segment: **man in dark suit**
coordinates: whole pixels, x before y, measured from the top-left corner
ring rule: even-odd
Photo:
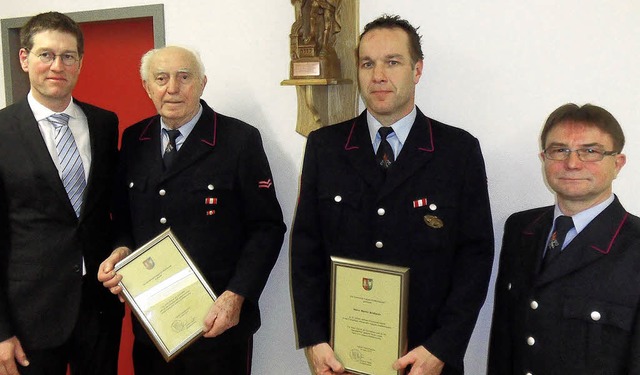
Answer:
[[[118,229],[120,246],[102,265],[98,277],[114,293],[122,292],[117,284],[122,277],[113,272],[114,264],[170,226],[218,296],[203,323],[206,339],[200,339],[167,365],[139,324],[135,321],[134,367],[137,374],[250,374],[252,336],[260,326],[258,300],[280,251],[285,230],[282,213],[275,194],[272,176],[258,130],[238,120],[216,112],[200,99],[207,81],[202,63],[196,52],[178,47],[168,47],[148,52],[142,59],[141,70],[143,85],[160,114],[133,125],[124,132],[116,193],[117,201],[113,216]]]
[[[547,183],[556,195],[556,204],[513,214],[506,222],[495,290],[494,311],[490,342],[488,375],[527,374],[640,374],[640,219],[626,211],[612,191],[612,182],[626,162],[625,155],[621,154],[625,139],[620,125],[610,113],[598,106],[567,104],[556,109],[547,120],[541,134],[541,158]]]
[[[328,344],[330,337],[329,310],[330,260],[331,255],[410,268],[408,339],[410,352],[389,365],[397,369],[412,367],[410,374],[463,374],[463,357],[487,290],[493,258],[493,234],[484,164],[478,141],[468,133],[426,117],[414,104],[415,88],[422,74],[423,60],[419,35],[409,23],[396,16],[383,16],[367,25],[360,37],[358,56],[360,93],[368,109],[357,118],[312,132],[308,139],[302,172],[299,200],[293,229],[291,255],[292,287],[299,346],[304,348],[311,367],[316,374],[336,374],[345,371]],[[391,130],[384,140],[380,134],[385,130]]]
[[[22,374],[64,374],[69,362],[72,373],[93,374],[116,374],[122,312],[122,306],[94,279],[98,266],[111,249],[109,206],[112,180],[116,165],[118,119],[114,113],[74,100],[71,95],[82,66],[84,48],[82,32],[76,23],[64,14],[49,12],[32,17],[21,30],[20,62],[30,81],[30,91],[26,98],[0,111],[0,372],[4,374],[18,374],[16,362],[22,366],[18,372]]]

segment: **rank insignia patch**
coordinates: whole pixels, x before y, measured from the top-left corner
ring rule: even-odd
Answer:
[[[271,179],[266,180],[258,181],[258,188],[264,189],[268,189],[272,186],[272,182]]]

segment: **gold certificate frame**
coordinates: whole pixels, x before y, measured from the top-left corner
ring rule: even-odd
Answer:
[[[116,264],[115,271],[123,277],[119,284],[122,288],[122,294],[136,316],[164,358],[168,362],[202,335],[204,318],[215,300],[216,296],[171,230],[168,229]]]
[[[407,352],[407,335],[409,268],[342,258],[331,256],[331,344],[337,358],[350,373],[362,375],[398,375],[403,372],[392,369],[393,363]]]

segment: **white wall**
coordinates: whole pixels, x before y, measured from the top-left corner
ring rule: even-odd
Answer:
[[[542,179],[537,140],[542,123],[553,109],[567,102],[598,104],[610,110],[621,123],[626,133],[628,162],[614,187],[628,211],[640,213],[640,203],[633,194],[632,186],[640,187],[640,178],[637,172],[640,160],[640,112],[636,106],[639,101],[640,76],[636,70],[640,65],[640,3],[630,0],[544,0],[528,1],[496,0],[423,1],[399,0],[361,0],[361,26],[384,12],[399,14],[421,28],[426,69],[418,88],[417,103],[424,112],[441,121],[466,129],[480,139],[486,161],[498,250],[505,220],[511,212],[554,202]],[[293,87],[280,87],[280,81],[288,77],[289,42],[288,35],[293,18],[291,1],[257,0],[246,1],[196,0],[167,0],[165,4],[166,44],[186,44],[199,48],[206,66],[209,80],[204,97],[217,111],[246,120],[260,129],[273,170],[277,191],[289,229],[293,216],[305,139],[294,131],[296,118],[296,96]],[[281,255],[261,300],[263,325],[255,340],[254,374],[305,374],[307,369],[302,352],[295,349],[289,286],[288,257],[288,233]],[[80,1],[59,0],[54,10],[49,0],[15,1],[1,0],[0,18],[23,17],[50,10],[66,12],[151,4],[157,1],[107,0]],[[484,374],[486,351],[492,299],[491,293],[482,312],[466,358],[467,374]],[[5,93],[0,91],[0,104],[5,102]]]

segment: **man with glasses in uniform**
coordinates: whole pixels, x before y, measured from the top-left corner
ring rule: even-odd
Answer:
[[[548,118],[541,133],[541,158],[547,183],[556,195],[556,204],[513,214],[506,222],[495,293],[493,323],[490,342],[488,374],[640,374],[640,219],[627,212],[612,191],[612,183],[626,162],[626,156],[622,154],[625,138],[618,121],[607,111],[597,106],[566,104],[555,110]]]
[[[83,35],[77,23],[63,13],[49,12],[34,16],[21,28],[19,57],[22,69],[29,75],[30,90],[26,98],[0,111],[0,374],[65,374],[69,364],[72,374],[116,374],[123,309],[118,300],[102,287],[95,277],[101,260],[109,255],[111,248],[109,207],[112,181],[117,157],[118,119],[114,113],[75,100],[72,96],[82,65],[84,49]]]

